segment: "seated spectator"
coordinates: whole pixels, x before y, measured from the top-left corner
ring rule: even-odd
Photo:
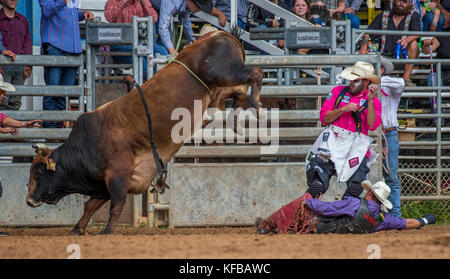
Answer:
[[[443,28],[445,31],[450,29],[450,0],[439,0],[441,1],[436,1],[436,5],[444,19]]]
[[[4,47],[6,54],[10,56],[15,60],[15,54],[21,55],[25,54],[30,55],[32,54],[32,46],[31,35],[28,22],[26,17],[16,11],[18,1],[10,0],[4,0],[0,2],[4,5],[0,11],[0,31],[2,35],[2,47]],[[0,73],[6,81],[16,85],[23,85],[26,79],[31,76],[32,66],[3,65],[0,69]],[[22,96],[6,96],[0,104],[0,110],[19,110],[22,104]]]
[[[248,29],[253,28],[263,28],[280,27],[284,27],[284,20],[277,17],[272,13],[266,10],[259,7],[253,3],[249,3],[248,10],[247,19]],[[288,10],[284,3],[277,0],[269,0],[273,3],[287,10]]]
[[[248,0],[237,0],[237,23],[239,27],[245,30],[248,30],[247,22],[247,18],[249,6],[249,4]],[[212,0],[213,7],[220,11],[222,13],[226,16],[228,22],[230,22],[231,10],[231,4],[230,0]]]
[[[294,0],[292,8],[292,12],[296,15],[308,21],[313,21],[310,15],[310,4],[309,0]],[[328,49],[316,49],[312,50],[308,49],[299,49],[298,53],[301,54],[327,54],[329,53]],[[320,23],[317,23],[317,21],[314,21],[316,27],[321,27]]]
[[[201,10],[202,12],[211,13],[213,10],[211,0],[150,0],[153,7],[158,13],[159,16],[156,29],[159,36],[158,40],[161,40],[163,44],[169,52],[170,55],[175,56],[177,55],[177,51],[175,48],[171,39],[171,30],[170,26],[173,18],[175,15],[179,15],[179,18],[183,24],[184,34],[189,42],[191,44],[194,40],[192,26],[190,19],[191,13],[195,13]]]
[[[158,14],[152,7],[150,2],[146,0],[108,0],[106,3],[104,12],[106,20],[111,23],[132,23],[132,16],[143,17],[153,16],[153,23],[156,23],[158,19]],[[109,49],[113,52],[132,52],[132,45],[112,45]],[[132,64],[132,56],[112,56],[114,62],[120,64]],[[164,46],[156,43],[156,39],[153,42],[153,52],[163,55],[168,55],[169,53]],[[143,71],[144,79],[147,80],[147,60],[143,58]]]
[[[420,22],[420,18],[417,12],[413,11],[413,6],[409,0],[393,0],[393,7],[392,11],[386,11],[377,15],[373,21],[368,27],[368,29],[383,30],[412,31],[421,31]],[[418,56],[418,47],[417,40],[420,36],[406,36],[384,35],[382,36],[375,35],[370,36],[373,42],[377,42],[378,46],[378,51],[385,57],[395,58],[396,54],[396,48],[398,42],[402,46],[400,47],[407,50],[407,55],[409,59],[416,59]],[[415,85],[410,78],[414,64],[405,64],[403,77],[405,81],[406,86],[415,86]],[[367,49],[364,45],[359,53],[367,53]],[[399,68],[397,64],[395,68]]]
[[[444,18],[441,14],[439,10],[435,1],[425,0],[419,2],[419,7],[416,7],[416,3],[418,0],[413,1],[414,6],[414,10],[418,13],[421,18],[422,31],[443,31]]]
[[[360,24],[360,20],[358,16],[356,14],[359,10],[363,0],[338,0],[337,3],[337,7],[331,10],[328,6],[329,15],[333,16],[334,15],[340,13],[342,19],[349,20],[351,21],[351,27],[354,28],[359,28]],[[311,9],[315,10],[314,6],[318,5],[319,6],[324,6],[326,5],[321,2],[323,1],[318,0],[320,1],[313,1],[316,2],[311,4]]]

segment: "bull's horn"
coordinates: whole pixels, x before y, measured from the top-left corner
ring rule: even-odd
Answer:
[[[50,150],[46,144],[42,143],[35,143],[37,144],[33,144],[32,147],[33,148],[35,149],[36,153],[39,151],[41,151],[41,153],[44,157],[48,154]]]
[[[48,146],[44,143],[35,143],[37,144],[33,144],[32,147],[33,148],[37,151],[38,150],[43,150],[48,149]]]

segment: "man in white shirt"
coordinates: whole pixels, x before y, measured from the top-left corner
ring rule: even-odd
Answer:
[[[397,109],[405,86],[405,82],[403,78],[396,78],[388,76],[393,70],[393,64],[386,58],[382,57],[381,80],[381,85],[382,93],[381,97],[383,130],[386,138],[388,152],[387,153],[387,158],[382,159],[386,170],[383,171],[384,177],[391,190],[391,193],[388,199],[392,204],[393,206],[389,213],[395,217],[400,217],[400,194],[401,196],[400,182],[398,176],[398,163],[399,151],[398,130]]]

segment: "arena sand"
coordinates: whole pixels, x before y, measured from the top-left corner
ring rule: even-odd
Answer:
[[[193,228],[183,228],[165,229],[118,227],[113,235],[97,235],[103,229],[99,227],[88,228],[86,236],[68,236],[70,228],[9,228],[3,229],[12,235],[7,237],[0,237],[0,258],[42,258],[61,259],[69,257],[71,253],[67,251],[68,245],[75,244],[80,247],[80,257],[100,259],[108,258],[183,259],[219,259],[223,258],[234,259],[303,259],[307,258],[314,259],[324,258],[329,259],[366,259],[372,255],[375,250],[368,250],[368,245],[375,244],[379,247],[379,256],[384,259],[450,259],[450,226],[428,226],[419,230],[389,231],[365,235],[255,235],[255,227]]]

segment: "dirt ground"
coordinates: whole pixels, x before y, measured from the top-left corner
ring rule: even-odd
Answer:
[[[118,227],[115,234],[106,236],[98,235],[102,228],[98,227],[88,228],[86,236],[68,236],[70,228],[9,228],[3,229],[12,235],[5,237],[0,237],[0,258],[43,258],[60,259],[75,255],[70,244],[78,245],[80,258],[121,258],[200,259],[291,259],[318,258],[335,259],[366,259],[377,255],[383,259],[389,258],[404,259],[430,258],[435,259],[450,259],[450,226],[428,226],[418,230],[380,232],[368,235],[255,235],[255,227],[195,228],[184,228],[166,229]],[[370,244],[377,244],[379,249],[375,246]]]

